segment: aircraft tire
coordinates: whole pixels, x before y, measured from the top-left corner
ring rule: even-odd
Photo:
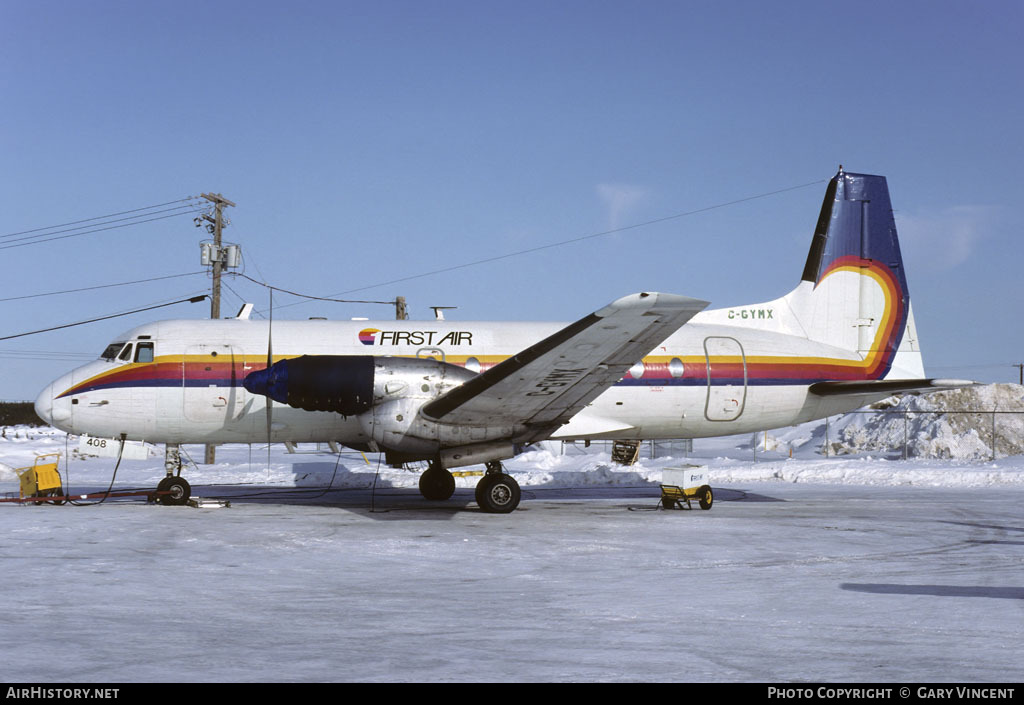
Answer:
[[[510,513],[516,509],[521,499],[521,490],[516,480],[509,475],[502,473],[491,473],[483,476],[477,486],[476,493],[476,499],[478,504],[483,511],[489,513]]]
[[[191,488],[189,483],[183,478],[175,476],[169,476],[160,481],[157,488],[157,492],[168,492],[171,494],[160,495],[157,501],[167,506],[178,506],[185,505],[191,497]]]
[[[446,468],[431,466],[421,474],[419,482],[419,489],[423,497],[428,500],[439,501],[447,500],[453,495],[456,485],[454,476]]]
[[[702,510],[708,510],[712,507],[713,501],[713,493],[710,486],[703,486],[699,492],[699,505]]]

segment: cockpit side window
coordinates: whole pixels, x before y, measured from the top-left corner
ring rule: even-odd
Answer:
[[[115,342],[108,345],[100,356],[100,359],[107,360],[115,360],[125,345],[125,342]]]
[[[125,361],[131,361],[132,351],[132,343],[127,343],[121,352],[118,356],[118,360]]]
[[[136,349],[134,361],[138,363],[152,363],[154,360],[154,343],[150,342],[140,342],[136,345]]]

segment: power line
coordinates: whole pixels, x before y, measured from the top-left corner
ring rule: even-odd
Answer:
[[[568,239],[548,244],[438,269],[389,281],[339,292],[337,296],[355,292],[456,270],[541,251],[647,226],[657,224],[722,208],[827,182],[829,179],[820,179],[812,182],[738,199],[731,201],[663,217],[631,225]]]
[[[6,244],[0,246],[0,250],[9,249],[48,242],[117,229],[200,212],[199,208],[192,204],[159,211],[153,211],[132,217],[113,220],[95,224],[107,227],[82,226],[65,230],[56,230],[12,239]],[[155,217],[147,218],[143,217],[169,211],[179,211],[168,214]],[[12,237],[19,233],[13,233],[2,237]],[[122,221],[132,221],[114,225],[110,223],[118,223]]]
[[[70,235],[64,235],[54,238],[49,238],[20,243],[13,245],[4,245],[0,250],[8,250],[18,247],[24,247],[28,245],[35,245],[56,240],[65,240],[69,238],[76,238],[80,236],[117,230],[121,227],[127,227],[131,225],[139,225],[145,222],[152,222],[155,220],[164,220],[182,215],[188,215],[198,211],[185,211],[180,213],[174,213],[154,218],[148,218],[144,220],[137,220],[134,222],[127,222],[120,225],[112,225],[109,227],[97,227],[97,229],[80,233],[73,233]]]
[[[50,292],[19,296],[14,297],[0,298],[0,303],[10,301],[38,298],[71,293],[75,293],[108,288],[112,288],[150,282],[196,275],[199,274],[205,274],[205,272],[200,271],[179,274],[162,276],[145,279],[124,282],[86,287]]]
[[[232,276],[239,276],[266,288],[306,299],[342,303],[370,304],[395,305],[395,300],[387,301],[349,300],[315,296],[296,292],[285,289],[262,282],[239,272],[233,272]]]
[[[227,281],[223,281],[223,286],[232,294],[244,304],[247,303],[247,300],[241,296],[238,292],[233,289]]]
[[[162,298],[139,305],[141,307],[157,307],[171,303],[176,302],[180,299],[191,299],[195,298],[197,302],[203,296],[209,296],[205,289],[185,292]],[[124,314],[132,312],[137,309],[122,309],[113,313]]]
[[[132,216],[110,220],[97,224],[100,225],[107,225],[120,222],[130,221],[147,222],[137,220],[143,216],[154,215],[176,211],[181,211],[173,215],[183,215],[196,212],[199,210],[192,205],[176,206],[172,208],[148,212],[140,215]],[[82,230],[84,235],[87,232],[97,232],[99,229],[85,230],[94,226],[79,226],[71,228],[21,237],[15,238],[8,242],[33,241],[62,233],[71,232]],[[13,235],[0,236],[0,239],[13,237]],[[136,223],[127,223],[130,225]]]
[[[771,191],[654,219],[630,225],[567,239],[556,242],[454,265],[400,278],[347,290],[333,295],[338,296],[440,274],[559,247],[648,226],[703,213],[746,202],[805,188],[827,182],[830,179],[819,179],[810,182]],[[306,302],[297,302],[278,306],[282,308],[298,305]],[[325,298],[321,300],[334,301],[337,299]],[[357,303],[382,303],[380,302],[353,302]]]
[[[129,315],[186,302],[196,303],[205,300],[209,296],[205,294],[193,297],[119,313],[104,316],[82,321],[70,323],[52,327],[13,335],[0,337],[0,341],[23,337],[86,324]]]
[[[38,360],[43,359],[50,360],[73,361],[81,361],[95,359],[96,355],[87,353],[77,352],[47,351],[29,350],[0,350],[0,358],[5,359],[23,359]]]
[[[33,229],[11,233],[0,236],[0,239],[30,233],[53,229],[88,222],[110,218],[121,215],[159,208],[165,206],[188,201],[194,201],[196,197],[190,197],[144,207],[114,213],[60,224],[46,227]]]

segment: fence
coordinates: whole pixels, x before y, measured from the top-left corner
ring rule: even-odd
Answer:
[[[903,459],[914,458],[972,460],[991,460],[1024,453],[1024,411],[975,410],[953,411],[875,410],[853,412],[843,416],[840,425],[825,425],[822,455],[845,455],[862,452],[880,452],[897,455]]]
[[[816,424],[717,438],[643,441],[640,446],[640,457],[653,459],[668,457],[713,457],[718,455],[743,456],[747,454],[753,460],[774,460],[793,456],[848,457],[867,454],[890,459],[937,459],[971,461],[993,461],[1002,457],[1024,454],[1024,412],[991,410],[933,411],[880,409],[858,411],[828,418]],[[612,441],[594,441],[588,444],[563,442],[561,450],[564,455],[586,452],[589,447],[611,452]]]

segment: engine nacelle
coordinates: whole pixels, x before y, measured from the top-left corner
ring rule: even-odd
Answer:
[[[430,459],[438,453],[452,431],[420,416],[419,411],[422,406],[475,376],[472,371],[430,358],[323,355],[298,357],[279,361],[267,369],[253,372],[242,382],[249,392],[267,396],[278,402],[309,411],[331,411],[358,418],[367,436],[381,449]]]
[[[373,397],[372,409],[358,416],[364,431],[380,448],[426,458],[435,456],[443,442],[439,435],[438,424],[423,418],[419,413],[422,406],[475,376],[473,372],[460,367],[432,359],[412,358],[375,358]]]

